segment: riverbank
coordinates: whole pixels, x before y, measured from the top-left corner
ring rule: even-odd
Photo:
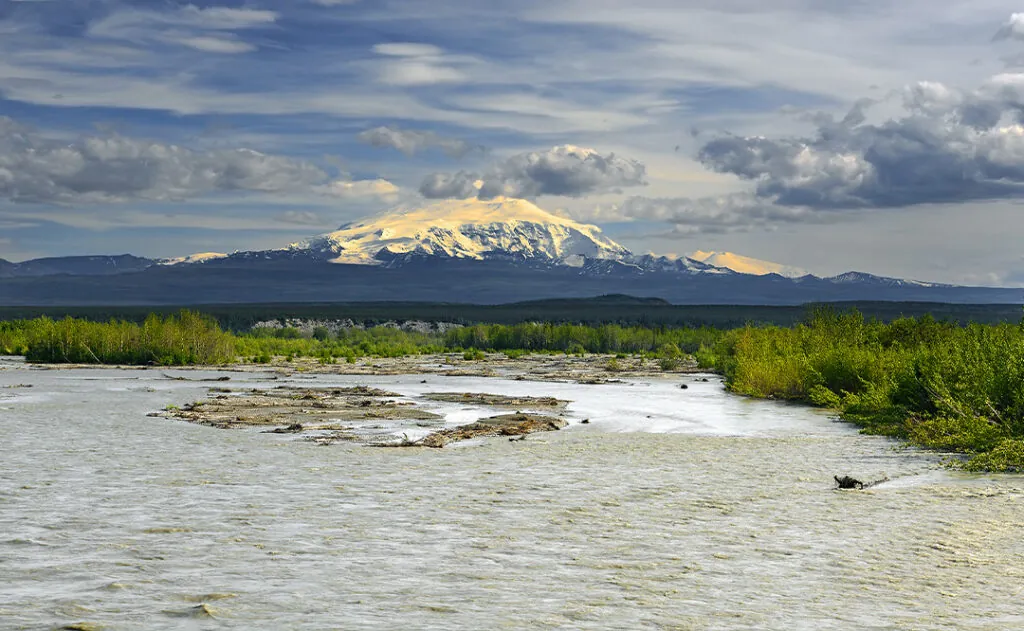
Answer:
[[[818,312],[807,324],[792,328],[750,326],[725,333],[716,344],[697,353],[701,364],[724,375],[729,391],[751,397],[792,400],[834,410],[841,418],[862,428],[864,432],[908,440],[913,445],[941,452],[955,452],[968,457],[950,463],[974,471],[1024,472],[1024,321],[1019,325],[959,325],[927,318],[898,320],[888,324],[867,321],[857,312],[840,314],[827,310]]]

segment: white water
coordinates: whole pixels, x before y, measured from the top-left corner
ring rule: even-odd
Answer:
[[[204,396],[203,384],[173,381],[143,370],[34,370],[15,361],[0,361],[0,629],[46,629],[82,622],[123,629],[1024,629],[1024,478],[951,474],[936,459],[857,432],[811,409],[728,396],[716,382],[662,382],[592,386],[446,377],[316,377],[314,384],[373,384],[408,396],[444,390],[549,395],[571,400],[569,429],[513,443],[497,438],[441,450],[378,449],[343,443],[322,447],[291,436],[219,430],[145,414]],[[864,492],[834,492],[832,475],[848,473],[864,479],[891,479]],[[494,410],[423,402],[455,423],[470,421]],[[215,618],[197,617],[192,608],[206,602]],[[251,386],[272,385],[251,374]],[[230,373],[235,388],[244,375]]]

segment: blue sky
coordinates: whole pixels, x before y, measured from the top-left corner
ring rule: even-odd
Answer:
[[[497,2],[486,0],[258,0],[238,1],[0,0],[0,258],[124,252],[153,256],[277,247],[398,204],[426,204],[431,197],[473,194],[472,182],[485,181],[480,193],[533,197],[543,208],[592,222],[635,251],[729,250],[825,273],[853,270],[971,284],[1020,285],[1024,279],[1020,198],[1024,191],[1024,20],[1013,3],[999,1],[669,0],[568,0]]]

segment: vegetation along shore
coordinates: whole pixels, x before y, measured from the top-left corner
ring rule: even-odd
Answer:
[[[332,331],[323,326],[307,332],[288,327],[255,329],[237,333],[224,332],[213,318],[189,311],[164,316],[152,315],[141,322],[38,318],[0,322],[0,353],[22,355],[31,362],[171,366],[175,365],[280,364],[325,366],[356,363],[360,358],[401,358],[447,354],[469,364],[497,354],[512,360],[531,354],[559,354],[611,375],[639,370],[676,371],[695,366],[724,375],[727,388],[740,395],[791,400],[835,410],[843,420],[857,424],[866,432],[899,438],[924,448],[964,455],[951,461],[969,470],[1024,471],[1024,324],[959,324],[923,317],[897,319],[887,323],[865,319],[860,313],[819,309],[801,323],[791,327],[752,325],[729,329],[535,323],[472,325],[433,331],[409,331],[393,327],[350,328]],[[487,369],[473,374],[509,374]]]

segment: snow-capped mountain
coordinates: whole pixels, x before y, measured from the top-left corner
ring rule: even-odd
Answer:
[[[165,265],[172,265],[196,263],[201,263],[225,258],[229,256],[228,254],[212,252],[205,252],[203,253],[196,253],[191,255],[160,260],[160,264]]]
[[[554,215],[523,199],[498,198],[491,200],[445,200],[422,207],[397,208],[381,215],[342,226],[339,230],[290,246],[291,250],[319,253],[334,263],[380,265],[402,257],[434,257],[482,260],[491,259],[533,260],[578,267],[586,260],[628,260],[632,255],[627,249],[605,237],[597,227]]]
[[[803,269],[748,257],[729,252],[703,251],[699,250],[688,255],[688,258],[716,267],[728,269],[738,273],[761,276],[771,274],[775,274],[789,278],[799,278],[810,274]]]
[[[0,260],[0,305],[171,304],[294,302],[355,302],[382,301],[498,303],[555,298],[589,297],[612,294],[660,298],[675,304],[784,305],[855,300],[981,303],[1018,303],[1021,290],[956,287],[896,279],[851,272],[827,279],[803,274],[803,270],[724,252],[698,252],[689,257],[637,255],[605,236],[599,228],[552,214],[523,199],[444,200],[421,207],[401,207],[384,214],[343,226],[338,230],[275,250],[196,254],[174,259],[146,259],[132,256],[62,257],[13,263]]]
[[[887,277],[874,275],[862,272],[851,271],[824,279],[835,284],[851,285],[868,283],[893,287],[955,287],[953,285]]]
[[[486,201],[474,199],[440,201],[426,206],[400,207],[371,218],[347,224],[338,230],[289,246],[287,255],[306,254],[340,264],[379,265],[393,266],[428,258],[517,261],[578,268],[582,273],[603,274],[628,271],[726,275],[735,273],[760,275],[775,273],[789,277],[803,276],[807,273],[798,269],[729,253],[701,252],[689,257],[637,255],[605,236],[597,226],[582,223],[545,211],[526,199],[498,198]]]

